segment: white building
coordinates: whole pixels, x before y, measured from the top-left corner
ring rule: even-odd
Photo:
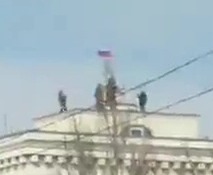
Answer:
[[[0,138],[0,175],[53,175],[68,174],[72,175],[77,174],[93,174],[106,175],[111,174],[111,170],[115,169],[116,162],[114,158],[113,151],[111,131],[112,121],[110,111],[107,115],[110,121],[106,122],[104,115],[93,110],[75,109],[65,113],[49,115],[35,119],[35,125],[38,129],[11,134]],[[138,111],[136,106],[132,105],[124,104],[118,106],[117,117],[119,137],[117,138],[119,163],[118,164],[118,174],[212,174],[213,170],[213,141],[201,139],[198,138],[199,130],[199,116],[194,114],[155,113],[142,113]]]

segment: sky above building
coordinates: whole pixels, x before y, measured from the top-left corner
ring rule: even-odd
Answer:
[[[114,61],[114,69],[120,85],[128,88],[160,74],[198,55],[213,49],[213,13],[212,8],[213,0],[180,0],[176,1],[164,0],[152,1],[136,0],[92,0],[88,1],[60,0],[0,0],[0,77],[1,81],[0,92],[0,133],[4,134],[4,114],[8,119],[8,131],[14,131],[33,127],[32,118],[58,111],[57,92],[62,88],[68,96],[68,104],[70,108],[82,106],[87,107],[94,103],[94,89],[97,83],[102,81],[102,63],[96,52],[101,48],[109,48],[115,56]],[[162,80],[131,93],[129,98],[134,98],[140,90],[146,90],[148,94],[148,109],[152,110],[165,105],[213,86],[212,74],[213,56],[209,57],[175,73]],[[213,130],[211,126],[213,93],[168,110],[171,111],[201,114],[201,136],[213,136]]]

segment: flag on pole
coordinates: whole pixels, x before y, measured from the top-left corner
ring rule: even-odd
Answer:
[[[105,50],[101,49],[103,50],[98,50],[97,55],[98,53],[98,57],[99,55],[103,61],[104,67],[104,74],[105,80],[106,82],[104,83],[107,83],[109,78],[111,77],[115,77],[112,75],[114,75],[112,63],[113,59],[112,61],[113,56],[111,51],[109,50]]]
[[[111,52],[112,51],[106,50],[99,50],[98,53],[98,55],[104,59],[105,60],[111,60],[113,56]]]

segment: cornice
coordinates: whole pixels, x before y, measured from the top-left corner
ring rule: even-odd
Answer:
[[[26,155],[8,158],[9,159],[0,160],[0,172],[6,169],[23,165],[28,165],[28,164],[37,166],[38,165],[47,165],[56,164],[61,165],[65,164],[67,165],[74,166],[79,165],[80,161],[79,157],[75,156],[70,156],[64,155],[64,156],[42,155],[38,155],[32,154],[30,155]],[[174,170],[178,170],[182,169],[189,170],[196,169],[200,171],[204,170],[208,170],[213,171],[213,161],[209,162],[190,160],[190,158],[186,161],[176,159],[172,159],[172,157],[170,157],[170,159],[165,160],[166,155],[161,155],[161,160],[155,159],[152,156],[152,159],[147,157],[145,160],[145,165],[146,165],[151,168],[153,168],[165,170],[173,169]],[[111,157],[97,157],[93,156],[87,163],[88,165],[105,166],[115,166],[115,160]],[[120,161],[120,165],[122,165],[126,167],[130,167],[133,163],[139,166],[140,166],[140,162],[137,158],[133,159],[122,159],[121,157]]]
[[[125,141],[126,146],[127,145],[151,145],[155,147],[181,148],[185,148],[204,149],[213,149],[213,141],[211,140],[188,139],[187,138],[181,139],[183,138],[162,138],[164,137],[158,138],[153,137],[151,138],[131,138],[127,137],[125,138],[121,137],[119,138],[118,136],[118,142],[122,143]],[[57,142],[62,142],[66,141],[67,143],[71,143],[76,141],[77,136],[75,134],[65,133],[61,133],[34,131],[29,131],[31,132],[26,132],[15,137],[16,138],[6,139],[2,139],[0,142],[0,151],[6,148],[8,148],[14,145],[16,145],[16,146],[25,142],[42,142],[46,143]],[[111,136],[107,135],[85,134],[80,134],[81,141],[84,142],[90,142],[96,144],[107,144],[111,143]]]

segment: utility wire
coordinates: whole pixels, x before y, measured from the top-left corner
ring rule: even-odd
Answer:
[[[198,56],[190,60],[185,63],[174,68],[160,75],[145,82],[139,84],[125,91],[124,93],[118,95],[122,96],[125,95],[125,94],[138,89],[142,87],[150,84],[162,79],[171,74],[194,63],[198,61],[207,57],[208,56],[213,54],[213,50]],[[162,107],[148,114],[145,116],[152,115],[163,110],[165,110],[178,105],[182,103],[184,103],[194,99],[211,92],[213,91],[213,88],[209,88],[211,89],[206,90],[192,96],[185,98],[182,99],[168,105]],[[92,109],[94,107],[92,106],[83,110],[77,111],[77,112],[70,115],[68,117],[64,117],[62,120],[64,120],[71,117],[88,111]],[[129,120],[118,124],[117,123],[115,124],[118,125],[113,127],[117,127],[121,125],[124,125],[130,122],[138,119],[140,117],[137,117],[133,120]],[[94,135],[97,135],[104,131],[109,129],[111,127],[109,126],[106,128],[105,128],[97,133],[94,133]],[[55,123],[55,121],[53,122],[47,124],[47,125],[41,127],[45,127],[51,125]],[[38,154],[50,149],[45,149],[41,151],[40,150]],[[77,140],[79,140],[76,142],[79,142],[81,138],[78,136]],[[49,148],[52,149],[53,149],[53,147]],[[75,141],[76,139],[72,140]],[[68,141],[64,141],[66,142]],[[67,143],[63,143],[65,144]]]
[[[68,118],[73,117],[80,114],[84,113],[93,109],[95,105],[91,106],[87,108],[82,109],[78,111],[68,115],[69,116],[66,116],[56,121],[53,121],[42,126],[35,129],[39,129],[37,130],[44,128],[48,126],[53,125],[57,122],[59,121],[63,121],[67,119]]]
[[[187,102],[196,98],[198,98],[213,91],[213,87],[211,88],[210,88],[206,90],[203,91],[191,96],[181,99],[175,102],[159,108],[160,109],[155,110],[152,112],[148,114],[145,115],[148,116],[158,113],[156,112],[159,112],[163,110],[170,109],[168,108],[174,107],[182,103],[183,103]],[[141,117],[137,117],[133,120],[130,120],[117,124],[117,126],[123,125],[135,120],[136,120]],[[97,133],[96,133],[92,135],[97,135],[106,130],[108,130],[108,127],[104,129],[100,132],[100,131]],[[37,154],[47,151],[49,149],[43,149],[43,150],[36,153]],[[81,139],[83,138],[79,138],[79,135],[77,139],[79,141]],[[54,148],[49,148],[52,149]],[[74,139],[73,141],[75,141]],[[56,148],[58,148],[57,146]]]
[[[160,75],[147,81],[137,85],[125,91],[124,93],[118,95],[122,96],[130,92],[155,82],[177,71],[198,61],[207,57],[208,56],[213,54],[213,50],[211,50],[194,58],[181,65],[178,66]],[[167,105],[165,109],[165,107],[157,110],[157,112],[164,110],[179,104],[185,102],[186,102],[191,99],[196,98],[197,95],[201,96],[208,92],[205,92],[205,91],[191,97],[188,99],[183,99],[178,101],[173,104]],[[94,108],[94,104],[93,106],[80,110],[68,116],[61,118],[61,120],[65,120],[66,119],[74,116],[88,111]],[[54,122],[51,122],[36,129],[41,129],[45,127],[49,126],[56,123],[56,121],[52,121]],[[213,91],[210,89],[209,89],[209,92]],[[111,127],[107,127],[108,130]],[[103,132],[102,130],[101,132]],[[98,134],[97,132],[96,134]]]
[[[155,82],[160,80],[173,73],[194,63],[209,56],[213,54],[213,50],[211,50],[198,56],[186,62],[181,65],[177,66],[174,68],[156,77],[144,82],[137,85],[133,87],[128,89],[124,92],[119,94],[118,96],[122,96],[125,95],[130,92],[135,90],[140,89],[140,88]],[[94,108],[94,105],[85,109],[78,111],[77,112],[70,115],[61,119],[61,120],[65,120],[66,119],[76,115],[79,114],[86,112]],[[55,124],[56,121],[54,121],[42,126],[42,128],[50,125]],[[40,129],[39,127],[38,129]]]
[[[160,111],[171,108],[172,107],[176,106],[180,104],[194,99],[209,93],[213,91],[213,87],[211,88],[210,88],[201,92],[198,93],[194,95],[190,96],[186,98],[184,98],[180,100],[168,105],[161,108],[159,108],[157,112]]]
[[[194,95],[184,98],[181,99],[177,101],[161,107],[151,112],[145,114],[145,117],[150,116],[156,114],[161,111],[168,109],[169,109],[183,103],[185,103],[197,98],[198,98],[211,92],[213,92],[213,87],[212,87],[208,89],[200,92]],[[121,126],[127,124],[140,118],[142,117],[140,116],[137,117],[133,119],[122,122],[118,124],[117,125],[117,126]],[[106,127],[100,131],[93,134],[91,134],[91,136],[98,135],[105,131],[106,131],[111,127],[113,126],[109,126],[107,127]],[[48,149],[49,148],[42,150],[40,151],[42,152],[38,151],[40,152],[38,153],[44,152],[48,150]],[[81,136],[83,137],[78,138],[78,139],[82,139],[86,136]],[[70,141],[75,141],[76,139],[74,139]],[[53,149],[53,147],[50,148]]]
[[[145,114],[145,117],[155,114],[156,114],[161,111],[169,109],[178,105],[182,103],[185,103],[192,100],[196,98],[198,98],[213,91],[213,87],[212,87],[208,89],[200,92],[194,95],[181,99],[173,103],[171,103],[167,105],[161,107],[156,110],[153,111]],[[119,126],[124,125],[129,123],[130,122],[134,121],[142,117],[140,116],[139,116],[135,118],[134,119],[122,122],[117,125]],[[97,133],[93,134],[96,135],[97,135],[108,129],[108,127],[105,128]]]
[[[130,92],[155,82],[166,77],[167,76],[177,71],[198,61],[207,57],[208,56],[213,54],[213,50],[211,50],[194,58],[181,65],[174,68],[158,76],[131,88],[125,91],[126,92],[118,95],[122,96]],[[150,114],[146,114],[146,116],[153,114],[162,110],[168,109],[177,105],[181,103],[183,103],[198,97],[203,95],[212,91],[213,88],[211,88],[206,91],[201,92],[193,96],[186,98],[180,100],[176,102],[163,107],[155,111]],[[94,108],[94,104],[93,106],[80,110],[66,117],[64,117],[60,120],[64,120],[66,119],[74,116],[88,111]],[[41,129],[48,126],[56,123],[56,121],[52,121],[54,122],[51,122],[36,129]],[[110,127],[109,125],[107,128],[99,132],[102,132],[109,129]],[[120,125],[126,124],[124,123],[120,123]],[[48,149],[52,149],[54,148],[52,147]],[[94,135],[97,134],[99,133],[95,133]],[[49,150],[47,149],[45,149],[45,150]],[[43,153],[43,150],[42,151]]]
[[[149,113],[151,114],[146,114],[146,116],[149,115],[154,114],[163,110],[165,110],[178,105],[185,102],[192,100],[206,94],[211,92],[213,91],[213,87],[211,88],[210,88],[201,92],[198,93],[192,96],[185,98],[182,99],[175,102],[162,107],[152,112]],[[78,114],[82,114],[80,113],[88,111],[92,108],[87,108],[87,110],[83,110],[78,112]],[[64,118],[68,118],[72,116],[77,115],[76,113],[70,116]],[[109,126],[105,129],[108,129],[112,126]],[[53,123],[50,123],[47,125],[55,123],[54,121]],[[99,131],[102,132],[104,131]]]
[[[130,88],[123,93],[128,93],[132,91],[136,90],[140,88],[155,82],[166,77],[167,76],[173,73],[190,65],[198,61],[207,57],[208,56],[213,54],[213,50],[211,50],[194,58],[188,61],[183,64],[173,68],[166,72],[156,77],[144,82],[137,85],[131,88]]]

